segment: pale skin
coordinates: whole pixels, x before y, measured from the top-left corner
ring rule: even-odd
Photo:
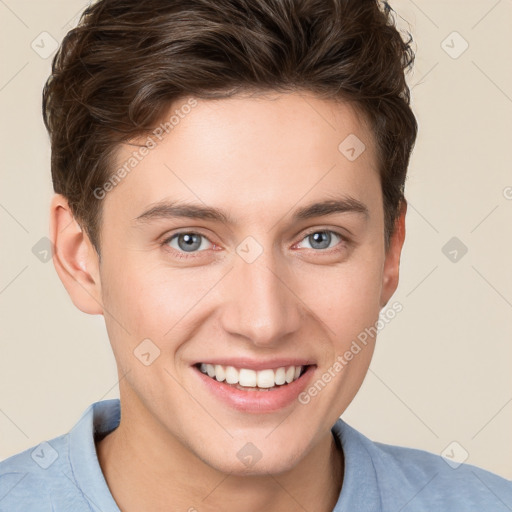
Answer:
[[[54,263],[59,276],[76,306],[85,313],[103,315],[118,367],[122,416],[120,426],[96,445],[99,461],[112,495],[123,512],[146,510],[249,511],[331,511],[338,499],[344,477],[343,454],[336,448],[330,429],[355,396],[367,372],[375,344],[375,338],[306,405],[296,401],[280,410],[259,414],[236,410],[209,393],[193,374],[192,364],[210,357],[305,357],[315,362],[313,382],[322,376],[365,327],[372,326],[398,286],[400,257],[405,235],[405,202],[386,251],[384,240],[384,211],[373,135],[352,107],[298,92],[259,98],[241,96],[214,101],[198,100],[198,104],[102,201],[101,260],[73,216],[64,197],[56,193],[51,204],[51,234],[55,247]],[[229,224],[212,219],[164,218],[135,221],[144,211],[166,199],[222,209],[233,223]],[[304,206],[341,197],[351,197],[366,206],[368,215],[353,210],[293,221],[293,212]],[[367,148],[355,161],[349,161],[337,148],[349,134],[355,134]],[[133,353],[143,339],[151,339],[161,354],[147,367]],[[249,236],[264,250],[254,262],[248,264],[235,250]],[[263,455],[253,467],[242,464],[236,453],[250,441]],[[177,232],[201,234],[201,248],[187,253],[178,243]],[[331,232],[329,248],[318,248],[309,234]],[[137,147],[126,145],[119,148],[118,162],[120,166]]]

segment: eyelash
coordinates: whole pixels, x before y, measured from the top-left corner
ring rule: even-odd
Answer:
[[[181,235],[186,234],[198,235],[204,238],[214,245],[204,234],[193,231],[180,231],[182,232],[175,233],[162,241],[161,246],[174,253],[179,259],[187,259],[199,257],[204,250],[188,254],[182,251],[177,250],[167,245],[173,240],[173,239]],[[299,243],[301,242],[309,236],[316,233],[330,233],[336,235],[341,239],[338,245],[343,245],[345,246],[351,242],[347,237],[336,231],[328,229],[319,229],[317,228],[305,233]],[[338,251],[341,249],[335,249],[336,246],[328,249],[318,249],[320,250],[310,249],[311,251],[322,253],[330,253],[333,251]]]

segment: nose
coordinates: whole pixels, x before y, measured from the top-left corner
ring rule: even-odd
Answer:
[[[293,275],[284,261],[277,262],[270,251],[264,251],[255,261],[249,263],[236,256],[234,267],[229,274],[228,279],[223,285],[229,288],[223,291],[228,298],[224,303],[221,318],[222,326],[225,331],[234,336],[242,336],[256,346],[271,348],[279,345],[280,341],[298,331],[302,319],[300,298],[295,295],[293,288]]]

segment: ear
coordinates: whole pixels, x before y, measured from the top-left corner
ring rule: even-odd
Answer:
[[[60,194],[55,194],[51,202],[50,213],[50,235],[54,248],[53,262],[58,275],[76,307],[87,314],[103,314],[103,308],[101,298],[101,286],[99,268],[99,257],[88,237],[74,218],[70,209],[66,198]]]
[[[401,203],[399,216],[395,223],[394,230],[390,239],[389,247],[386,253],[383,272],[383,278],[381,296],[381,309],[386,305],[396,290],[399,280],[399,271],[400,257],[405,237],[405,220],[407,208],[407,202],[404,197]]]

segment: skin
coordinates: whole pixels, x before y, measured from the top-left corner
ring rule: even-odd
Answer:
[[[384,215],[374,138],[360,115],[347,104],[317,98],[311,94],[295,92],[264,97],[239,96],[220,100],[203,100],[102,200],[101,261],[61,195],[55,195],[51,207],[51,232],[55,246],[55,267],[74,304],[87,314],[103,314],[119,372],[122,419],[119,427],[97,444],[98,459],[113,496],[122,511],[162,510],[239,511],[332,510],[340,494],[344,469],[342,452],[336,449],[330,429],[356,395],[368,370],[375,344],[374,338],[307,405],[296,401],[283,409],[260,415],[233,409],[209,393],[197,378],[192,378],[192,364],[210,357],[304,357],[316,362],[312,383],[319,379],[366,327],[373,326],[398,285],[400,255],[405,235],[405,202],[386,252],[384,241]],[[232,225],[205,219],[170,218],[138,223],[134,220],[150,206],[167,198],[222,208],[235,221]],[[293,212],[301,206],[345,195],[366,204],[369,216],[345,211],[292,223]],[[337,147],[351,133],[364,142],[366,149],[355,161],[349,161]],[[177,241],[162,243],[178,231],[203,234],[201,247],[190,254]],[[149,337],[161,353],[148,367],[133,355],[137,345]],[[251,235],[264,251],[250,264],[236,253],[237,246]],[[263,456],[251,467],[242,464],[236,454],[248,441],[254,444]],[[320,249],[310,234],[331,229],[332,238],[328,249]],[[121,165],[135,149],[131,144],[120,147],[116,162]]]

